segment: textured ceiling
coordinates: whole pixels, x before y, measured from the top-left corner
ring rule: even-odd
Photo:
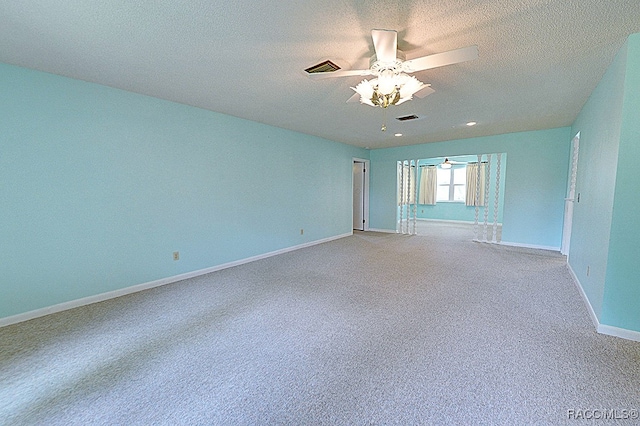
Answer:
[[[379,148],[570,125],[628,35],[640,31],[640,0],[315,0],[309,1],[131,0],[0,0],[0,62],[23,66],[195,106],[362,147]],[[472,45],[479,46],[478,60],[415,73],[417,78],[432,85],[435,94],[384,110],[354,103],[345,103],[361,76],[311,81],[302,70],[327,58],[358,68],[367,68],[373,49],[369,31],[373,28],[398,30],[398,47],[407,54],[407,59]],[[416,113],[421,119],[402,123],[393,118]],[[386,114],[387,132],[379,131]],[[476,127],[466,127],[465,122],[478,121]]]

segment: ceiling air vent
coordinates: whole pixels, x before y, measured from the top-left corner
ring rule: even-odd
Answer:
[[[324,61],[318,64],[305,69],[306,72],[310,74],[328,72],[333,72],[341,69],[339,66],[329,60]]]
[[[413,114],[411,115],[409,115],[395,118],[397,119],[397,120],[402,122],[406,121],[415,120],[419,118],[417,115]]]

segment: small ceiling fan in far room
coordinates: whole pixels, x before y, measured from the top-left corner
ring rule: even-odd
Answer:
[[[454,165],[459,165],[468,164],[465,162],[453,161],[446,157],[444,161],[437,166],[439,166],[443,169],[449,169]]]
[[[407,74],[477,59],[478,55],[478,49],[476,45],[407,60],[404,52],[397,49],[397,32],[393,30],[386,30],[374,29],[371,33],[375,52],[370,61],[370,68],[362,70],[342,70],[330,60],[305,70],[311,78],[316,79],[355,76],[376,76],[370,80],[363,79],[356,87],[351,87],[356,93],[346,102],[352,102],[359,98],[360,103],[385,108],[391,105],[397,105],[412,99],[413,95],[423,98],[435,91],[428,86],[430,86]]]

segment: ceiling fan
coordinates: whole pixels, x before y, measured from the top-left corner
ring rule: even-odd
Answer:
[[[478,55],[478,49],[476,45],[407,60],[404,52],[397,49],[397,32],[393,30],[385,30],[375,29],[371,32],[375,53],[370,62],[370,68],[362,70],[339,70],[327,72],[318,72],[308,75],[314,79],[318,79],[353,76],[375,76],[376,78],[369,80],[364,80],[355,87],[351,87],[356,93],[347,102],[355,101],[359,97],[361,103],[386,108],[391,105],[398,105],[412,98],[414,94],[422,98],[434,92],[430,86],[407,74],[476,59]]]
[[[467,164],[466,162],[462,162],[449,160],[448,156],[443,162],[439,164],[440,168],[445,169],[449,169],[454,165],[460,165]]]

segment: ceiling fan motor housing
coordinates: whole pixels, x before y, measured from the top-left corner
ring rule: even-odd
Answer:
[[[396,72],[400,72],[402,68],[402,63],[406,60],[406,56],[404,52],[397,50],[396,59],[395,61],[379,61],[375,53],[370,59],[370,69],[372,73],[376,75],[380,72],[386,69],[391,69]]]

